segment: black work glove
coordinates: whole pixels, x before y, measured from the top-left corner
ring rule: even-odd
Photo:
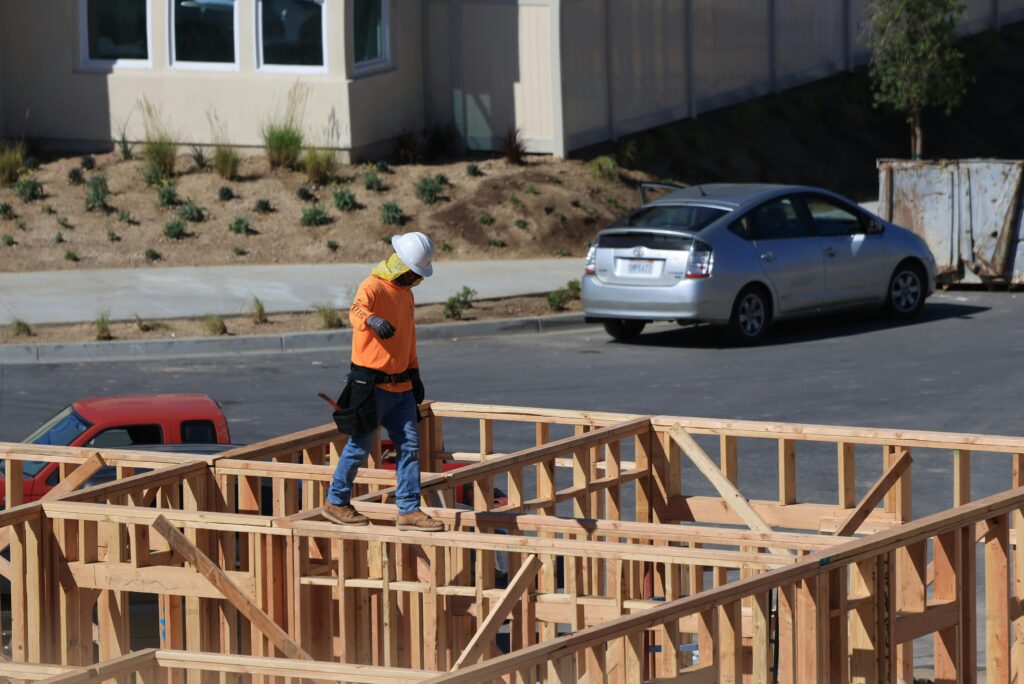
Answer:
[[[413,391],[415,401],[417,405],[421,404],[425,398],[425,389],[421,379],[418,369],[411,369],[411,375],[410,379],[413,385],[412,391]]]
[[[394,336],[396,330],[388,321],[376,315],[372,315],[366,320],[366,324],[374,330],[382,340],[387,340]]]

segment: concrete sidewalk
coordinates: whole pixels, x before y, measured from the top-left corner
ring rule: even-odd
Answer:
[[[194,317],[208,314],[235,315],[246,312],[253,296],[260,298],[269,314],[310,310],[314,305],[328,302],[342,309],[348,306],[360,282],[372,271],[371,264],[317,264],[86,270],[21,273],[0,273],[0,324],[9,324],[17,317],[31,324],[88,322],[94,320],[100,311],[109,309],[112,320],[128,320],[137,315],[147,319]],[[547,293],[583,273],[582,258],[490,261],[441,261],[435,264],[435,274],[414,290],[418,304],[443,302],[465,286],[475,289],[481,299]]]

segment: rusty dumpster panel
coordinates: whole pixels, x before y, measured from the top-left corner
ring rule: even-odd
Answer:
[[[936,258],[939,275],[945,282],[1003,282],[1024,283],[1024,264],[1019,257],[1022,207],[1021,197],[1024,180],[1024,161],[978,160],[926,161],[880,160],[879,165],[880,192],[879,213],[887,220],[910,229],[925,239]]]

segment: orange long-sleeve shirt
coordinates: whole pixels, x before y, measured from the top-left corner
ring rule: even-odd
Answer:
[[[357,365],[376,370],[386,374],[397,374],[419,366],[416,348],[416,336],[414,318],[414,299],[410,288],[401,287],[383,279],[371,275],[362,282],[354,299],[350,311],[350,321],[353,327],[352,344],[352,362]],[[396,330],[394,336],[383,341],[365,321],[372,315],[376,315],[388,321]],[[393,392],[404,392],[412,389],[412,382],[388,383],[377,385],[382,389]]]

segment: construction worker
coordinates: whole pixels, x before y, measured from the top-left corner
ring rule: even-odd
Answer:
[[[419,231],[392,237],[393,254],[374,269],[372,274],[361,283],[350,310],[350,320],[353,328],[351,370],[335,416],[339,429],[350,437],[340,457],[323,509],[323,517],[343,525],[367,525],[370,521],[350,504],[353,480],[359,468],[365,463],[376,430],[381,424],[386,428],[397,452],[397,477],[396,500],[400,511],[395,525],[400,529],[431,532],[444,530],[443,525],[420,511],[420,475],[418,421],[418,404],[423,400],[424,390],[419,374],[412,288],[431,275],[435,248],[430,238]]]

